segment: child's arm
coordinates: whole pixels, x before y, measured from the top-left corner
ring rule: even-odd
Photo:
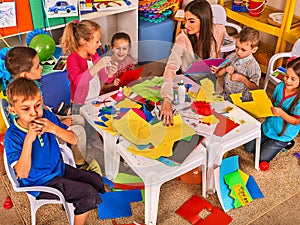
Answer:
[[[243,82],[246,87],[250,90],[254,90],[258,89],[258,85],[257,85],[253,82],[248,79],[247,77],[241,74],[237,73],[234,73],[230,75],[230,80],[234,82]]]
[[[119,78],[115,78],[113,83],[107,83],[102,86],[101,92],[103,93],[107,93],[113,91],[111,90],[115,90],[113,88],[119,85],[120,81],[120,80]]]
[[[64,141],[70,144],[75,145],[77,142],[77,138],[73,131],[69,130],[67,130],[53,123],[47,119],[45,118],[40,118],[34,121],[42,126],[41,133],[42,135],[44,132],[48,132],[52,133],[58,137],[59,137]]]
[[[24,140],[24,142],[21,154],[19,159],[14,167],[16,173],[18,177],[23,178],[27,178],[29,174],[31,168],[32,160],[31,162],[32,156],[31,157],[32,149],[32,145],[36,138],[41,132],[41,125],[40,125],[36,123],[31,123],[29,126],[27,134]]]
[[[287,114],[284,110],[279,107],[272,107],[271,110],[273,114],[273,115],[282,117],[284,121],[285,120],[287,123],[297,126],[299,123],[300,125],[300,118],[298,118],[298,117]]]

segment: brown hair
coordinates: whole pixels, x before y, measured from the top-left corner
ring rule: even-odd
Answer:
[[[33,66],[33,60],[37,55],[37,53],[35,49],[29,47],[23,46],[16,46],[9,50],[6,55],[5,60],[5,66],[9,73],[12,75],[13,79],[15,79],[23,72],[30,72]]]
[[[23,77],[19,77],[9,84],[7,90],[7,95],[8,101],[11,106],[13,106],[16,101],[18,100],[17,97],[23,97],[25,101],[26,100],[33,98],[39,93],[40,93],[39,87],[37,86],[33,80]]]
[[[300,57],[299,57],[292,60],[287,64],[287,68],[289,68],[293,69],[294,73],[299,77],[300,77]],[[290,115],[291,115],[294,108],[295,108],[299,101],[300,97],[300,89],[298,85],[298,89],[297,92],[298,92],[296,96],[293,100],[290,106],[287,110],[286,113]],[[285,131],[287,126],[287,122],[285,120],[283,126],[283,127],[279,135],[279,136],[283,135]]]
[[[69,22],[65,28],[61,39],[61,43],[63,54],[68,55],[78,50],[78,48],[80,45],[80,40],[82,39],[86,41],[90,41],[93,37],[93,35],[96,31],[100,31],[101,33],[101,29],[99,24],[93,21],[89,20],[84,20],[80,21],[75,21]]]
[[[216,47],[215,51],[217,52],[217,44],[215,39],[213,35],[213,21],[212,10],[210,4],[205,0],[195,0],[190,2],[186,5],[186,6],[184,10],[186,12],[188,11],[199,18],[200,22],[200,31],[199,38],[197,38],[196,34],[190,35],[188,35],[189,39],[190,40],[193,47],[193,51],[201,58],[206,59],[206,58],[210,58],[211,46]]]
[[[120,40],[121,39],[125,40],[129,42],[129,47],[131,47],[131,41],[130,37],[127,33],[123,32],[117,32],[119,33],[115,33],[112,38],[111,42],[111,46],[114,47],[114,43],[116,40]]]
[[[239,33],[237,36],[237,37],[241,43],[248,42],[248,41],[251,42],[251,48],[257,47],[258,46],[260,34],[258,30],[254,29],[255,28],[247,27],[245,26]]]

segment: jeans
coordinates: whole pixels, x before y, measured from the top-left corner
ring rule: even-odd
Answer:
[[[262,132],[261,136],[260,151],[260,157],[259,161],[265,161],[269,162],[286,146],[288,142],[284,142],[268,138]],[[257,140],[252,140],[244,145],[246,151],[254,153],[255,151],[255,141]]]

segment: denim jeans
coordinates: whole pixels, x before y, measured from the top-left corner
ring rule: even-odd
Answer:
[[[259,161],[265,161],[269,162],[286,146],[288,142],[284,142],[268,138],[262,132],[261,136],[260,151],[260,157]],[[255,151],[255,141],[257,140],[252,140],[244,145],[246,151],[254,153]]]

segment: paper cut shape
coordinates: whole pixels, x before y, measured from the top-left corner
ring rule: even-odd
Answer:
[[[177,215],[178,214],[190,222],[191,224],[196,225],[212,225],[216,224],[221,225],[225,225],[229,224],[232,220],[232,218],[221,210],[216,207],[212,205],[207,201],[200,197],[196,195],[194,195],[188,200],[178,209],[176,211]],[[205,211],[209,214],[206,218],[203,218],[198,214],[203,212],[204,215]]]
[[[249,92],[252,94],[253,101],[246,102],[242,102],[241,97],[242,97],[242,93],[231,94],[230,96],[234,104],[241,108],[256,118],[266,117],[273,116],[271,109],[272,105],[273,106],[271,101],[264,90],[253,90]]]
[[[136,80],[140,78],[141,74],[144,69],[144,67],[142,67],[136,70],[133,70],[127,71],[123,73],[122,74],[119,78],[120,80],[119,87],[122,87],[127,85]]]
[[[196,101],[216,102],[224,101],[224,97],[220,95],[216,95],[214,89],[214,84],[210,79],[206,78],[200,81],[201,88],[198,90],[198,92],[196,97]]]
[[[118,108],[141,108],[141,105],[135,102],[128,98],[125,98],[124,100],[117,103],[116,106]]]
[[[243,181],[239,171],[235,171],[235,172],[228,174],[224,176],[225,183],[229,186],[229,188],[231,191],[230,196],[233,197],[234,201],[234,207],[236,208],[247,205],[248,204],[253,201],[252,197],[251,196]]]
[[[210,74],[211,72],[210,66],[220,67],[224,67],[225,66],[230,62],[228,59],[220,58],[208,58],[210,59],[206,59],[200,60],[190,65],[185,72],[184,75],[195,76],[193,75],[204,74]]]
[[[99,194],[102,199],[102,203],[98,205],[98,215],[99,219],[107,219],[132,216],[132,214],[130,206],[130,202],[133,202],[142,201],[142,197],[141,192],[140,190],[125,190],[127,191],[107,192],[103,194]]]
[[[134,175],[123,173],[118,173],[117,177],[114,179],[114,183],[126,184],[131,183],[139,183],[144,181],[139,177]]]
[[[239,124],[222,115],[218,114],[215,114],[216,118],[220,121],[217,125],[215,131],[214,129],[214,134],[218,136],[223,136],[238,126],[239,126]]]

